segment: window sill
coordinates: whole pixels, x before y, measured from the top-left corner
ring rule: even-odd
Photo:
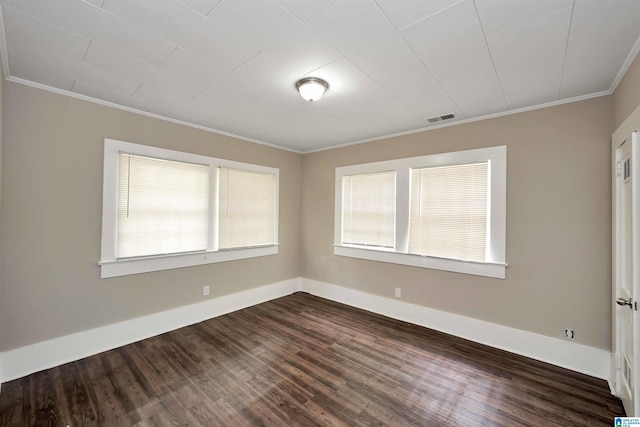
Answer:
[[[492,263],[483,263],[431,257],[382,250],[368,249],[357,247],[334,245],[334,255],[398,264],[423,268],[427,268],[460,273],[494,278],[505,279],[506,264]]]
[[[121,260],[101,261],[99,264],[101,268],[101,278],[115,277],[142,273],[156,271],[230,261],[251,258],[278,254],[278,245],[270,245],[250,248],[243,248],[211,252],[203,252],[139,258]]]

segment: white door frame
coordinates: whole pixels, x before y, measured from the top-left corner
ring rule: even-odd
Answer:
[[[640,298],[640,182],[640,151],[637,131],[620,141],[612,141],[613,179],[612,178],[613,202],[612,270],[613,279],[612,294],[613,298],[612,327],[613,345],[611,373],[612,388],[615,394],[622,399],[628,416],[640,416],[640,376],[637,371],[640,367],[640,319],[637,302]],[[631,283],[627,283],[628,294],[622,288],[624,261],[619,249],[625,243],[622,220],[623,214],[621,197],[624,185],[624,175],[630,165],[631,171],[631,198],[630,202],[631,216],[630,233],[626,234],[630,239]],[[622,356],[625,340],[624,319],[631,314],[631,330],[627,332],[631,341],[626,343],[632,347],[633,360],[628,361],[631,365],[630,380],[630,391],[626,388],[623,378],[624,373],[628,365]],[[619,148],[628,143],[631,159],[631,164],[625,167]],[[629,299],[629,306],[615,305],[616,300],[622,297]]]

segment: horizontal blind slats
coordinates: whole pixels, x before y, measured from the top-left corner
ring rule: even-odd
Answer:
[[[225,168],[219,168],[219,249],[225,249],[256,246],[276,243],[276,235],[275,176],[271,174],[244,171]]]
[[[409,243],[409,252],[416,254],[481,262],[485,261],[487,224],[488,174],[488,162],[427,168],[411,169],[411,197]]]
[[[125,258],[188,252],[206,249],[207,220],[208,216],[208,170],[207,166],[158,159],[122,153],[119,156],[117,236],[117,258]]]
[[[369,174],[347,176],[343,177],[343,200],[342,243],[393,248],[395,244],[395,206],[396,202],[395,187],[395,171]]]

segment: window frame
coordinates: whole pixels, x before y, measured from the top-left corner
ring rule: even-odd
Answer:
[[[507,151],[506,145],[444,153],[339,167],[335,171],[335,206],[334,255],[448,271],[481,276],[504,279],[506,267],[506,195]],[[410,181],[411,169],[471,163],[489,161],[490,165],[488,191],[490,195],[488,230],[487,260],[483,262],[469,261],[412,254],[408,253],[409,241],[410,192]],[[396,171],[396,241],[393,249],[382,249],[353,245],[342,244],[342,176],[380,172],[391,170]]]
[[[279,238],[279,169],[270,167],[228,160],[105,138],[104,144],[103,194],[101,255],[99,263],[101,270],[101,278],[105,278],[229,261],[278,254]],[[202,164],[209,166],[209,189],[210,187],[207,245],[207,250],[184,253],[137,257],[122,259],[117,259],[117,220],[118,198],[118,157],[121,151],[137,155],[181,162]],[[219,250],[218,245],[218,167],[223,167],[275,175],[275,206],[274,243],[252,247],[234,248]]]

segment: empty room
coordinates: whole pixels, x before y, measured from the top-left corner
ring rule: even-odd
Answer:
[[[640,141],[640,0],[0,0],[0,426],[225,426],[442,426],[625,426],[640,419],[640,315]]]

